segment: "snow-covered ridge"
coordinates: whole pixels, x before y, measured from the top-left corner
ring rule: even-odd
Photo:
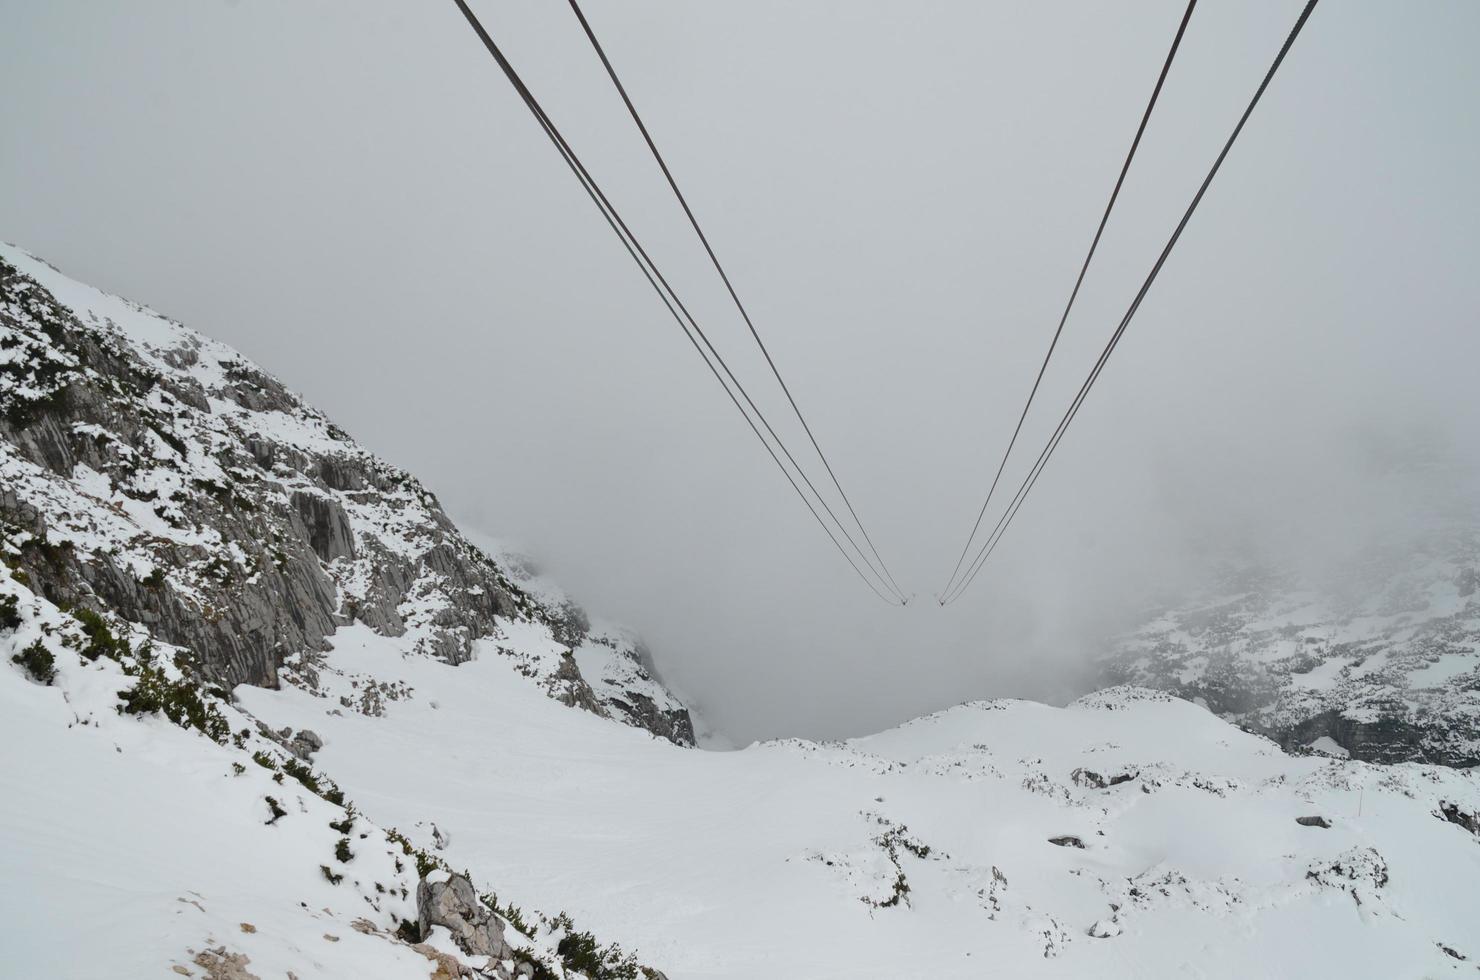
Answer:
[[[1225,717],[1268,734],[1293,751],[1306,748],[1377,762],[1419,761],[1464,767],[1480,765],[1480,533],[1472,524],[1458,524],[1364,553],[1338,581],[1316,588],[1289,572],[1251,570],[1225,576],[1222,591],[1162,614],[1118,641],[1104,665],[1107,680],[1158,687],[1201,702]]]
[[[661,684],[637,637],[615,628],[592,629],[585,614],[552,583],[523,588],[508,568],[467,541],[420,482],[362,449],[331,421],[232,349],[134,303],[80,284],[14,246],[0,245],[0,511],[12,560],[48,597],[143,625],[159,639],[189,649],[203,677],[222,684],[316,683],[315,661],[337,628],[357,622],[404,641],[409,651],[460,664],[482,647],[506,655],[554,697],[683,743],[693,742],[687,711]],[[505,641],[509,623],[534,623],[540,636],[525,648]]]

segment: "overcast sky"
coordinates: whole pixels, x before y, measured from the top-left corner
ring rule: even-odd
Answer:
[[[1465,481],[1480,443],[1480,244],[1479,4],[1330,0],[1318,7],[1076,423],[1001,547],[965,599],[942,611],[935,605],[1016,418],[1183,9],[1183,3],[588,0],[587,11],[896,578],[919,599],[903,611],[879,603],[832,550],[449,2],[297,0],[0,1],[0,234],[81,279],[149,304],[237,347],[330,414],[365,445],[424,478],[460,522],[524,546],[592,609],[643,631],[664,673],[731,737],[857,735],[965,698],[1067,695],[1106,634],[1223,558],[1265,548],[1332,554],[1385,528],[1423,521]],[[1208,2],[1199,7],[1021,444],[1029,463],[1129,301],[1299,12],[1300,1]],[[476,9],[776,423],[787,422],[782,399],[563,1],[484,0]]]

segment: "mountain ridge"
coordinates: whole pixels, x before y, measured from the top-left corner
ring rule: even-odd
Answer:
[[[497,634],[499,619],[524,618],[542,622],[572,655],[539,668],[554,697],[608,714],[685,745],[694,743],[689,712],[657,680],[652,658],[634,635],[616,629],[593,635],[587,614],[564,594],[547,586],[538,597],[515,582],[508,567],[468,542],[417,479],[357,446],[344,431],[241,355],[137,304],[82,286],[14,246],[0,247],[0,304],[5,311],[4,361],[0,361],[0,440],[7,448],[0,518],[27,537],[16,562],[50,598],[122,615],[194,654],[203,677],[212,683],[277,685],[284,657],[322,653],[335,629],[357,621],[392,635],[411,634],[419,651],[454,664],[470,658],[475,640]],[[582,673],[575,650],[607,651],[581,657],[598,675],[599,694]]]

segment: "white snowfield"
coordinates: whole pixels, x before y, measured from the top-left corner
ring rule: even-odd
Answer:
[[[1474,773],[1412,765],[1385,767],[1317,757],[1294,757],[1186,702],[1138,689],[1111,689],[1061,709],[1017,700],[969,703],[873,736],[833,745],[787,740],[724,753],[679,748],[639,730],[555,703],[500,655],[450,667],[358,625],[339,631],[322,680],[328,699],[297,689],[237,688],[240,711],[276,726],[310,727],[324,738],[314,766],[335,779],[362,813],[349,864],[331,858],[342,810],[253,764],[248,753],[156,719],[117,715],[112,702],[123,678],[109,659],[90,664],[58,646],[56,685],[43,688],[15,669],[0,670],[0,736],[8,747],[0,785],[0,917],[6,977],[155,977],[175,966],[206,977],[193,957],[209,949],[243,954],[256,977],[428,977],[434,964],[385,934],[415,903],[371,890],[392,859],[377,828],[397,826],[421,846],[442,835],[446,863],[527,910],[566,911],[583,927],[679,980],[684,978],[1213,977],[1425,977],[1473,974],[1480,951],[1480,839],[1440,815],[1441,802],[1480,810]],[[336,710],[338,687],[366,674],[411,687],[381,718]],[[1,643],[7,656],[59,615],[14,582],[4,583],[34,618]],[[269,826],[266,795],[288,812]],[[319,866],[335,868],[350,880],[330,885]],[[1330,828],[1296,823],[1323,816]],[[355,930],[357,917],[382,932]]]

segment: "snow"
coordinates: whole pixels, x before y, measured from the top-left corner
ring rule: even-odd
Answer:
[[[1344,747],[1328,736],[1322,736],[1307,744],[1307,748],[1316,753],[1336,758],[1346,759],[1350,757],[1350,752]]]
[[[1062,709],[1022,701],[970,703],[867,738],[827,746],[787,739],[725,754],[684,750],[551,703],[492,656],[457,667],[399,656],[392,642],[365,631],[332,653],[379,677],[392,670],[418,692],[386,718],[325,714],[323,703],[299,691],[237,690],[246,708],[272,725],[305,724],[324,735],[323,765],[378,819],[403,827],[426,821],[453,832],[446,856],[538,908],[564,908],[601,934],[616,937],[674,978],[979,976],[985,963],[1011,976],[1174,975],[1196,964],[1204,976],[1239,977],[1266,973],[1274,949],[1288,974],[1382,976],[1449,966],[1434,942],[1480,949],[1480,931],[1464,908],[1480,865],[1480,847],[1402,793],[1382,790],[1379,767],[1285,755],[1265,739],[1239,731],[1188,702],[1136,691],[1109,692]],[[1309,883],[1309,867],[1357,846],[1374,846],[1398,872],[1370,910]],[[882,826],[900,826],[933,849],[930,858],[901,857],[910,888],[907,906],[870,907],[888,895],[896,870],[877,840]],[[1105,790],[1085,790],[1069,778],[1079,766],[1137,777]],[[1472,781],[1450,771],[1397,767],[1405,782],[1431,779],[1474,795]],[[1352,791],[1314,779],[1334,767],[1364,789],[1368,810],[1357,819]],[[1342,816],[1331,831],[1309,830],[1293,819],[1312,811]],[[1047,843],[1061,833],[1080,836],[1084,850]],[[988,903],[996,868],[1009,881]]]
[[[387,833],[395,828],[533,919],[565,910],[604,943],[616,941],[675,980],[1057,977],[1437,976],[1472,967],[1480,946],[1474,907],[1480,860],[1475,837],[1440,815],[1442,802],[1480,813],[1476,773],[1407,764],[1387,768],[1317,755],[1293,756],[1189,702],[1140,687],[1111,687],[1061,708],[1010,699],[970,702],[864,738],[829,744],[784,738],[725,753],[691,750],[550,697],[568,650],[547,623],[504,618],[459,667],[421,653],[429,622],[453,600],[434,574],[419,581],[399,611],[410,619],[404,636],[382,636],[361,623],[340,628],[322,661],[291,651],[285,662],[317,681],[273,690],[241,686],[221,709],[242,744],[219,744],[157,716],[120,716],[117,695],[136,682],[113,660],[83,661],[73,619],[0,569],[0,595],[15,597],[22,624],[0,635],[0,882],[4,973],[30,977],[203,975],[194,958],[213,948],[247,956],[257,977],[428,977],[432,963],[389,933],[415,910],[416,869]],[[188,451],[157,442],[138,464],[136,488],[156,490],[153,503],[119,494],[91,469],[54,479],[12,453],[0,453],[0,482],[47,516],[49,534],[86,556],[112,550],[145,576],[152,537],[240,564],[244,556],[209,527],[175,527],[167,501],[191,479],[229,483],[206,447],[253,432],[310,451],[364,454],[311,409],[253,411],[212,396],[212,412],[174,413]],[[216,393],[240,355],[139,306],[75,283],[15,248],[1,254],[164,371],[183,372],[163,354],[192,352],[188,375]],[[1298,595],[1291,600],[1302,642],[1262,636],[1288,624],[1273,612],[1245,628],[1239,649],[1263,665],[1297,656],[1309,635],[1329,646],[1395,627],[1412,598],[1341,621]],[[667,699],[627,632],[597,624],[571,655],[599,698],[627,692]],[[355,538],[412,556],[427,548],[428,495],[410,480],[371,504],[345,503]],[[343,789],[358,811],[346,833],[347,812],[284,775],[279,729],[311,729],[324,739],[312,767]],[[545,607],[577,613],[561,589],[493,541],[483,545]],[[1425,659],[1408,684],[1450,684],[1474,666],[1474,650]],[[37,684],[10,658],[36,641],[57,657],[55,685]],[[1357,656],[1332,655],[1294,683],[1329,694]],[[370,570],[364,558],[330,565],[342,599],[364,593]],[[1423,600],[1441,615],[1469,615],[1450,580],[1437,575]],[[1172,616],[1136,652],[1197,642]],[[284,468],[281,493],[317,491],[300,473]],[[1196,650],[1179,667],[1190,681],[1214,659]],[[546,921],[528,943],[546,953],[556,940]],[[177,679],[167,644],[156,644],[162,669]],[[1340,747],[1318,738],[1310,747],[1331,757]],[[430,945],[453,952],[450,936],[438,931]],[[1329,829],[1296,823],[1310,815],[1327,817]],[[1362,662],[1370,673],[1389,662],[1381,653]],[[376,712],[356,709],[374,691]]]

